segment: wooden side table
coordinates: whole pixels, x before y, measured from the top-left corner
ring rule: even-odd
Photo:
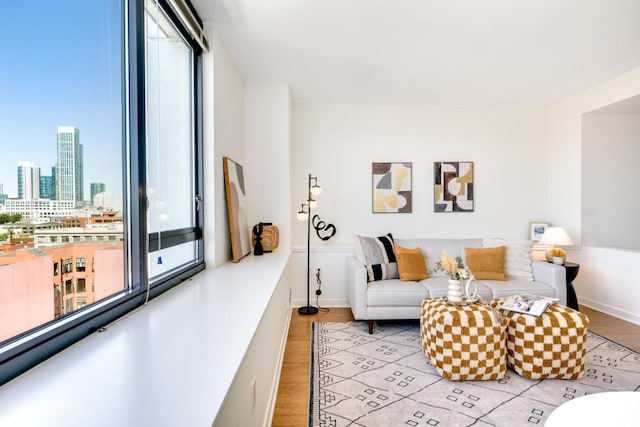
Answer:
[[[565,262],[564,266],[566,274],[567,298],[567,306],[575,310],[579,311],[579,306],[577,297],[574,286],[572,282],[577,276],[579,271],[580,265],[576,263],[569,262]]]

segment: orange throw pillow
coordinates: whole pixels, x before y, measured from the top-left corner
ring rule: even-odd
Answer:
[[[505,246],[485,248],[465,248],[467,266],[476,279],[481,280],[497,280],[506,281],[507,279],[504,271],[505,257]]]
[[[429,277],[424,256],[420,248],[409,249],[396,245],[395,244],[396,258],[399,275],[401,281],[416,281],[428,278]]]

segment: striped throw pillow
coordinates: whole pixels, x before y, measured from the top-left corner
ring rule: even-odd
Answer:
[[[369,282],[373,281],[389,279],[398,279],[399,277],[394,246],[394,241],[391,232],[383,236],[374,237],[354,236],[356,254],[361,263],[364,264],[367,270]]]

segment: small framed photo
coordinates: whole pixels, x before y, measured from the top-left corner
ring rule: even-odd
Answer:
[[[539,241],[541,237],[544,233],[546,230],[551,224],[547,222],[530,222],[530,240],[534,241],[535,242]]]

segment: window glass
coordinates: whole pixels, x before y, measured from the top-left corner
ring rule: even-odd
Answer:
[[[148,0],[145,4],[147,106],[147,186],[149,203],[148,218],[148,229],[153,242],[149,256],[150,278],[154,277],[197,259],[196,245],[192,242],[176,250],[168,250],[175,245],[180,245],[180,235],[192,232],[196,224],[196,215],[194,107],[194,57],[194,51],[186,42],[156,2]]]
[[[36,0],[3,3],[4,24],[0,26],[0,124],[5,142],[0,157],[0,365],[0,385],[71,344],[143,304],[193,274],[204,269],[202,212],[197,205],[202,181],[201,136],[201,47],[189,36],[176,13],[161,9],[175,2],[140,0]]]
[[[166,272],[174,270],[186,264],[194,262],[197,258],[198,251],[197,242],[192,241],[166,248],[150,254],[150,276],[155,277],[160,276]]]
[[[86,268],[86,259],[82,257],[78,258],[76,258],[76,271],[79,272],[84,272]]]
[[[123,2],[119,0],[70,0],[62,1],[34,0],[27,2],[3,2],[3,23],[0,27],[0,51],[2,58],[0,69],[0,125],[3,130],[3,145],[0,160],[0,211],[14,216],[8,221],[0,221],[0,266],[0,282],[7,291],[0,294],[0,342],[47,324],[59,316],[72,313],[75,309],[74,283],[78,281],[77,272],[84,273],[86,257],[95,257],[96,263],[105,262],[104,251],[119,252],[119,261],[102,270],[107,288],[97,292],[106,296],[125,289],[123,242],[98,245],[84,244],[84,236],[92,233],[93,219],[108,214],[123,218],[123,111],[124,63]],[[103,192],[98,206],[92,198],[91,189],[96,183]],[[61,302],[55,291],[61,285],[65,300]],[[27,245],[17,245],[15,237],[28,241]],[[14,240],[2,234],[12,229]],[[118,224],[120,236],[124,238],[122,221]],[[88,301],[95,301],[95,295],[87,295]],[[24,50],[26,45],[38,48]]]
[[[73,298],[69,298],[65,300],[65,315],[74,311],[73,304]]]
[[[65,295],[68,295],[73,293],[74,292],[73,287],[73,283],[72,279],[69,279],[65,281]]]
[[[77,308],[79,309],[84,307],[87,305],[87,301],[86,297],[78,297],[77,300]]]
[[[86,279],[84,278],[79,278],[77,279],[76,292],[78,293],[82,293],[86,292]],[[85,300],[86,302],[86,298],[85,296]]]

